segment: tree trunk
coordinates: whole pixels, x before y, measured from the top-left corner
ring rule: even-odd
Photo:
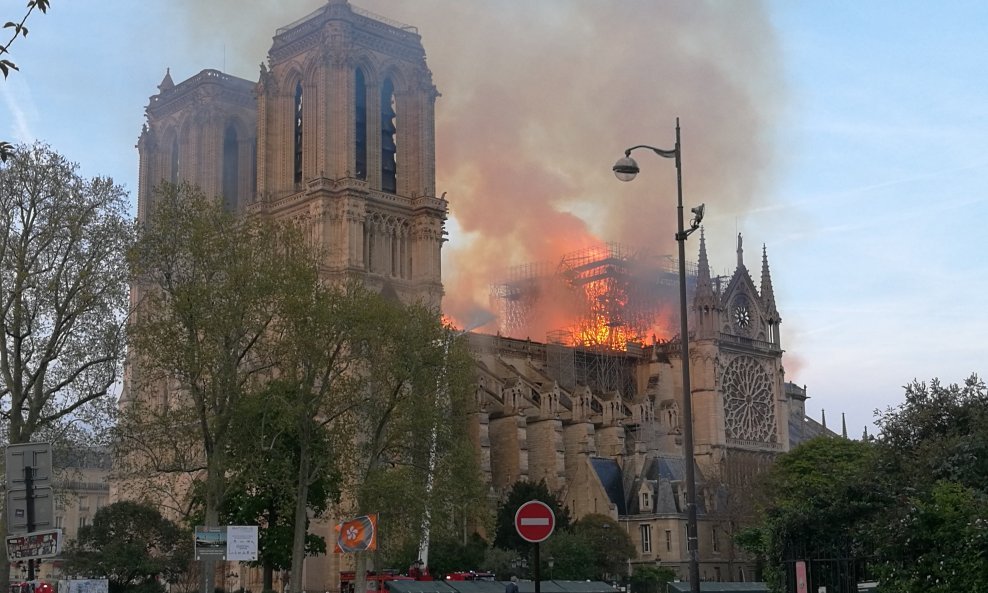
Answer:
[[[305,540],[307,532],[307,496],[311,461],[309,448],[303,437],[300,448],[297,480],[296,503],[294,520],[290,586],[293,593],[302,591],[302,577],[305,554]]]

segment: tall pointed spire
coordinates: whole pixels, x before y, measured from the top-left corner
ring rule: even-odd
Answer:
[[[164,92],[172,89],[175,85],[170,75],[170,68],[166,68],[166,73],[163,78],[161,82],[158,86],[159,92]]]
[[[744,268],[743,255],[742,234],[738,232],[737,243],[737,268]]]
[[[821,422],[824,429],[826,429],[827,428],[826,419],[825,409],[821,409]]]
[[[774,323],[781,321],[779,313],[776,304],[767,256],[767,249],[763,243],[763,250],[760,294],[769,322]]]
[[[700,242],[697,274],[698,272],[698,288],[701,283],[705,282],[709,285],[711,278],[705,242],[705,235],[703,227],[700,227]]]
[[[842,437],[845,439],[849,438],[848,437],[845,413],[842,412]]]
[[[719,299],[712,282],[706,247],[704,230],[701,226],[700,241],[696,285],[693,300],[693,307],[697,314],[693,318],[698,338],[707,339],[715,337],[717,331],[716,328],[720,313]]]

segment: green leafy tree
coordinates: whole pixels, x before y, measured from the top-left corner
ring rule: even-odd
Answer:
[[[142,225],[130,262],[137,310],[129,329],[133,347],[129,361],[131,373],[119,429],[117,473],[123,478],[124,487],[139,489],[128,496],[148,496],[188,516],[193,504],[187,484],[201,479],[205,525],[218,525],[219,514],[229,493],[230,451],[236,440],[251,437],[235,431],[235,422],[249,397],[266,389],[279,364],[273,338],[294,294],[307,293],[315,281],[312,259],[296,229],[259,217],[241,219],[223,208],[221,200],[211,199],[190,185],[165,184],[156,191],[148,219]],[[205,564],[207,580],[215,573]]]
[[[988,484],[988,390],[978,376],[971,376],[962,384],[944,385],[935,379],[929,383],[914,382],[906,387],[904,403],[881,414],[878,423],[879,478],[893,496],[894,503],[876,520],[872,529],[876,551],[874,565],[886,590],[903,592],[984,590],[988,581],[988,564],[984,560],[986,545],[985,528],[988,524],[988,501],[984,492]]]
[[[667,583],[674,581],[677,577],[675,571],[669,567],[659,566],[636,566],[631,577],[631,590],[637,593],[665,593],[666,589]]]
[[[582,580],[599,579],[597,568],[597,552],[591,539],[587,537],[587,533],[577,533],[572,529],[556,530],[542,545],[543,549],[540,554],[542,563],[541,573],[544,578],[550,575],[553,579],[564,580]],[[551,570],[547,567],[550,556],[553,560],[553,566]]]
[[[126,253],[133,236],[125,191],[108,178],[83,178],[75,165],[42,143],[19,147],[0,168],[0,330],[5,338],[0,346],[0,437],[5,445],[44,440],[69,448],[80,442],[91,446],[105,441],[107,428],[114,418],[115,402],[110,390],[121,376],[125,321],[128,303]],[[0,583],[7,583],[6,557],[0,563]],[[0,537],[6,534],[3,522]]]
[[[468,418],[475,405],[472,395],[473,363],[462,344],[455,340],[451,329],[444,326],[437,312],[416,304],[402,305],[377,296],[365,346],[366,363],[362,376],[366,378],[363,396],[354,411],[351,427],[367,436],[356,450],[351,472],[358,486],[355,513],[378,512],[382,530],[389,534],[378,553],[379,564],[407,549],[418,549],[427,532],[433,542],[437,534],[470,532],[470,526],[486,523],[486,498],[477,458],[467,432]],[[358,576],[363,574],[363,554],[357,557]]]
[[[754,554],[762,554],[766,558],[765,577],[774,590],[779,590],[783,581],[783,572],[787,563],[795,560],[821,558],[846,559],[872,556],[868,546],[870,522],[888,503],[887,495],[877,488],[874,477],[875,449],[870,443],[822,437],[811,440],[780,456],[770,470],[762,489],[763,494],[760,527],[744,531],[738,541]]]
[[[273,572],[291,569],[294,533],[295,481],[299,447],[293,436],[291,420],[279,416],[284,410],[270,404],[268,390],[250,397],[234,424],[234,432],[239,435],[251,435],[251,438],[237,438],[232,441],[229,461],[230,473],[228,492],[220,511],[220,523],[235,525],[259,525],[258,561],[251,564],[262,567],[262,588],[268,591],[274,589]],[[306,521],[324,516],[329,504],[339,498],[338,477],[327,476],[309,485],[307,501],[310,514]],[[326,539],[306,531],[305,554],[310,556],[326,553]],[[202,523],[201,509],[202,499],[201,488],[196,488],[196,500],[200,510],[193,522]],[[279,384],[275,382],[268,387],[276,390]]]
[[[478,571],[483,569],[488,543],[478,533],[472,533],[464,543],[462,537],[450,536],[442,536],[434,538],[430,547],[429,566],[430,571],[434,576],[439,577],[454,572]]]
[[[881,533],[877,551],[878,561],[875,566],[884,590],[906,593],[947,593],[959,591],[988,591],[988,563],[985,559],[985,552],[988,548],[988,497],[984,492],[955,483],[940,482],[928,492],[917,493],[903,501],[905,511],[892,519]]]
[[[555,494],[550,491],[545,481],[541,480],[537,483],[522,481],[516,482],[509,491],[505,500],[498,509],[496,520],[494,545],[501,548],[515,550],[527,555],[532,545],[520,537],[517,532],[514,521],[517,510],[524,503],[533,500],[538,500],[548,505],[552,510],[555,516],[555,531],[562,531],[569,527],[571,520],[568,508],[565,507]]]
[[[637,552],[631,538],[618,522],[607,516],[600,514],[589,514],[582,517],[572,525],[571,531],[589,544],[594,551],[592,566],[595,579],[622,579],[627,574],[629,560],[637,559]]]
[[[28,0],[27,5],[27,11],[19,22],[11,21],[6,22],[3,28],[13,30],[10,38],[4,45],[0,46],[0,71],[6,80],[11,70],[20,70],[7,56],[14,41],[19,37],[27,37],[29,31],[26,25],[27,20],[36,8],[43,13],[47,12],[51,0]],[[14,147],[8,142],[0,140],[0,161],[6,161],[14,153]]]
[[[6,338],[0,348],[0,416],[6,443],[26,443],[42,431],[61,432],[73,421],[87,425],[91,442],[112,419],[114,403],[108,392],[120,377],[124,326],[128,303],[126,253],[133,236],[124,190],[108,178],[85,179],[78,174],[77,166],[41,143],[22,147],[0,170],[0,328]]]
[[[162,582],[173,582],[188,569],[192,555],[192,535],[164,517],[151,506],[135,502],[121,501],[99,509],[94,516],[92,524],[79,529],[77,539],[71,542],[63,553],[66,573],[85,577],[108,578],[111,593],[157,593],[165,590]]]
[[[962,385],[954,384],[944,385],[936,378],[928,384],[916,381],[906,386],[904,403],[896,408],[884,411],[878,418],[881,471],[891,482],[916,486],[943,481],[953,481],[984,491],[988,491],[988,391],[984,382],[976,376],[971,376]]]

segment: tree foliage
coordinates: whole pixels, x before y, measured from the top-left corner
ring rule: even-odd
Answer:
[[[383,530],[390,534],[379,551],[380,560],[403,556],[408,549],[417,554],[426,532],[434,544],[445,534],[469,532],[488,522],[488,509],[478,461],[467,431],[469,414],[476,410],[472,394],[473,362],[451,329],[443,324],[438,312],[417,304],[404,305],[376,296],[366,301],[373,303],[362,348],[365,356],[361,374],[367,380],[348,425],[364,438],[359,439],[348,473],[357,485],[354,513],[377,512]]]
[[[775,590],[780,590],[787,568],[794,560],[840,559],[867,564],[871,578],[878,577],[883,590],[908,593],[985,590],[988,585],[988,564],[985,560],[988,519],[988,464],[988,392],[983,382],[974,375],[961,385],[914,382],[906,387],[904,404],[879,414],[879,436],[865,442],[821,438],[803,444],[778,459],[764,488],[760,525],[744,532],[738,541],[747,549],[765,556],[767,576]],[[830,583],[813,582],[810,589]]]
[[[41,432],[46,438],[57,440],[74,422],[85,427],[90,445],[112,418],[114,403],[108,393],[119,377],[124,342],[123,333],[127,307],[127,271],[125,254],[132,237],[124,190],[108,178],[85,179],[78,174],[77,166],[41,143],[22,147],[0,170],[0,329],[5,337],[0,350],[0,416],[7,443],[26,443]]]
[[[629,561],[637,558],[636,548],[629,535],[617,521],[605,515],[597,514],[589,514],[582,517],[572,525],[571,530],[579,537],[590,544],[594,552],[592,563],[594,578],[599,579],[609,578],[618,579],[627,574]]]
[[[6,57],[14,41],[19,37],[27,37],[29,31],[26,25],[27,19],[36,8],[43,13],[47,12],[51,0],[28,0],[27,5],[27,11],[19,22],[15,21],[7,21],[2,28],[13,30],[10,38],[4,45],[0,46],[0,72],[6,80],[11,70],[19,70],[15,63]],[[14,147],[8,142],[0,140],[0,161],[6,162],[14,152]]]
[[[80,528],[77,539],[70,542],[63,554],[66,572],[77,576],[108,579],[111,593],[156,593],[164,590],[163,583],[172,582],[189,567],[193,550],[191,534],[165,518],[151,506],[135,502],[121,501],[99,509],[94,516],[92,524]]]
[[[533,500],[538,500],[548,505],[552,510],[555,516],[555,531],[561,531],[567,529],[571,521],[569,510],[549,488],[543,479],[536,483],[525,481],[516,482],[509,491],[503,503],[499,506],[496,519],[494,545],[501,548],[515,550],[527,555],[531,544],[520,537],[517,532],[514,521],[517,510],[524,503]]]
[[[284,566],[283,545],[290,541],[291,583],[302,583],[302,558],[320,549],[307,534],[308,521],[336,497],[341,483],[348,484],[347,507],[337,509],[339,516],[377,512],[387,538],[382,547],[386,553],[418,538],[426,511],[446,531],[469,509],[484,509],[480,473],[466,434],[472,364],[435,311],[386,299],[358,282],[326,283],[319,278],[321,254],[313,251],[293,229],[255,218],[239,219],[192,187],[166,185],[158,192],[131,259],[139,305],[132,328],[131,383],[120,434],[122,464],[130,477],[144,474],[151,489],[166,485],[162,475],[181,474],[199,482],[206,524],[216,524],[220,515],[251,517],[271,532],[269,564]],[[176,498],[176,508],[189,515],[192,502]]]
[[[155,473],[204,473],[205,524],[214,526],[226,493],[227,455],[233,439],[243,437],[232,432],[233,422],[246,396],[262,389],[274,364],[265,339],[286,297],[295,285],[309,281],[308,261],[293,256],[297,239],[289,229],[260,219],[240,220],[192,186],[164,184],[155,194],[149,219],[143,225],[131,257],[134,290],[138,299],[136,315],[129,332],[133,343],[130,392],[121,426],[121,445],[128,462],[148,464]]]
[[[745,531],[740,541],[749,551],[767,557],[766,580],[775,587],[782,586],[784,566],[796,560],[815,559],[844,559],[871,554],[866,545],[869,520],[880,507],[871,473],[874,463],[874,446],[865,442],[820,437],[804,443],[778,458],[770,470],[763,489],[770,494],[762,509],[763,521],[759,529]]]
[[[675,571],[671,568],[663,566],[646,566],[636,566],[630,581],[631,585],[631,591],[638,593],[664,593],[667,589],[667,583],[674,581],[677,577]]]

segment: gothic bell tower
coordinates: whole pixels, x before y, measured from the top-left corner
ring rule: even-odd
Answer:
[[[747,479],[768,465],[776,454],[788,450],[789,407],[786,400],[779,329],[781,318],[777,309],[769,271],[767,255],[763,248],[760,286],[755,284],[744,262],[742,236],[737,237],[737,265],[731,279],[721,278],[711,280],[704,239],[701,234],[697,287],[693,302],[694,338],[691,357],[693,364],[693,395],[697,421],[695,437],[699,463],[729,482]]]
[[[250,209],[300,224],[315,247],[324,253],[323,273],[332,280],[358,276],[379,292],[406,302],[418,301],[437,308],[442,296],[440,258],[447,208],[446,200],[436,196],[434,106],[438,94],[428,68],[421,39],[414,27],[395,23],[350,6],[345,0],[332,0],[313,13],[277,31],[257,86],[257,199]]]

